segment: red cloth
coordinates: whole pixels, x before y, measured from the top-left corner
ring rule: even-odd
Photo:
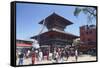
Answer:
[[[32,53],[32,64],[36,63],[35,62],[35,53]]]

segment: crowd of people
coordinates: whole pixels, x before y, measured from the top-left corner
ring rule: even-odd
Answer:
[[[44,60],[50,61],[54,63],[59,63],[60,62],[67,61],[70,56],[75,56],[75,60],[77,61],[78,57],[78,50],[74,48],[75,49],[67,48],[54,48],[52,52],[50,51],[46,51],[49,53],[45,55],[44,55],[43,51],[39,48],[39,49],[32,50],[28,50],[24,52],[23,53],[23,49],[20,51],[16,51],[16,61],[17,59],[18,61],[18,65],[23,65],[24,61],[24,57],[25,59],[30,58],[31,58],[32,65],[33,63],[34,65],[36,61],[40,62]],[[45,57],[46,57],[46,58],[45,59]],[[18,60],[18,59],[19,59],[20,60]]]
[[[53,60],[57,62],[55,63],[64,62],[62,61],[67,61],[70,56],[75,56],[76,61],[77,61],[78,53],[77,49],[72,49],[72,50],[68,48],[54,48],[54,51],[52,57]]]

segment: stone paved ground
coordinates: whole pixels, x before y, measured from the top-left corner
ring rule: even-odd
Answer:
[[[78,61],[77,62],[83,61],[95,61],[96,60],[96,56],[84,55],[82,55],[78,57]],[[44,64],[56,62],[52,60],[53,61],[42,60],[44,61],[38,62],[40,61],[35,61],[35,64]],[[27,58],[29,59],[24,59],[24,61],[23,65],[27,65],[32,64],[31,62],[31,58]],[[75,60],[75,57],[69,57],[67,61],[61,61],[61,63],[64,62],[76,62]],[[17,61],[17,66],[18,64],[18,59]],[[60,61],[59,60],[59,62],[60,62]]]

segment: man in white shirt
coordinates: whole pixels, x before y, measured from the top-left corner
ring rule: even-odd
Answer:
[[[77,63],[78,55],[78,51],[79,50],[75,49],[75,57]]]

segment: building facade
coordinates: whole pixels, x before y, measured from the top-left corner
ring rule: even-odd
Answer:
[[[85,26],[81,26],[80,29],[80,39],[81,45],[81,49],[85,50],[96,49],[96,26],[94,25],[83,25]]]
[[[17,50],[21,52],[27,50],[25,51],[30,50],[31,50],[32,46],[33,41],[32,43],[32,41],[22,40],[16,40],[16,50]]]

